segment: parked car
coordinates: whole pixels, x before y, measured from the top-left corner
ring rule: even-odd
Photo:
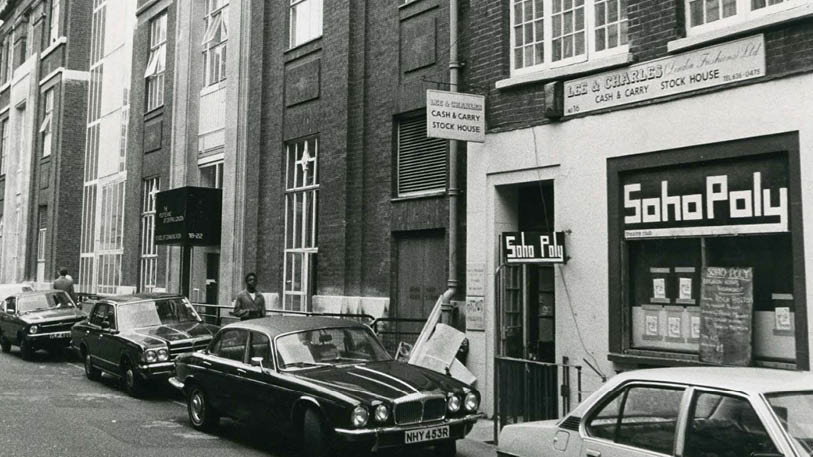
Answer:
[[[19,346],[23,360],[30,360],[37,349],[45,349],[50,351],[64,348],[70,343],[71,327],[77,322],[85,318],[85,314],[77,308],[67,293],[57,290],[16,292],[4,299],[0,311],[0,347],[3,352],[10,352],[12,345]]]
[[[692,367],[656,369],[632,371],[615,376],[562,420],[532,422],[504,426],[499,436],[498,456],[533,457],[585,457],[648,456],[715,457],[805,457],[813,455],[813,377],[812,373],[753,368]]]
[[[125,391],[132,396],[140,396],[147,380],[165,380],[174,374],[173,362],[179,355],[204,348],[209,344],[218,327],[204,323],[188,300],[182,296],[163,294],[138,294],[132,295],[101,297],[93,304],[88,319],[75,325],[72,330],[72,346],[83,357],[86,376],[92,380],[97,380],[103,371],[120,378]]]
[[[207,349],[176,358],[176,376],[169,381],[186,394],[190,421],[195,430],[209,430],[216,426],[221,415],[267,425],[290,436],[303,437],[305,455],[325,457],[340,449],[352,456],[369,450],[409,446],[433,446],[439,455],[450,456],[455,454],[456,440],[465,436],[478,418],[479,392],[448,376],[393,360],[369,327],[349,320],[324,317],[273,316],[234,323],[223,327]]]

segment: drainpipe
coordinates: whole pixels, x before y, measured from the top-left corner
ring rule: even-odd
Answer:
[[[458,223],[457,212],[459,191],[457,181],[457,160],[459,140],[449,140],[449,172],[448,201],[449,218],[448,227],[448,274],[447,289],[442,296],[443,321],[447,324],[451,323],[452,309],[451,300],[454,296],[458,288],[457,259],[456,253],[458,237]],[[450,92],[458,92],[459,73],[461,65],[458,61],[458,48],[457,44],[458,26],[458,0],[449,0],[449,36],[450,40],[449,59],[449,76]]]

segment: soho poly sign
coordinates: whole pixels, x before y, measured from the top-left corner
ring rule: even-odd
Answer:
[[[426,116],[427,120],[427,137],[484,143],[485,139],[485,97],[481,95],[476,95],[434,90],[427,90]]]
[[[502,235],[505,260],[506,264],[525,263],[566,263],[564,232],[504,232]]]

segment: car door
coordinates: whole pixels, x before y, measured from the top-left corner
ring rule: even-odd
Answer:
[[[590,412],[585,422],[583,441],[580,456],[585,457],[658,457],[675,455],[675,445],[681,408],[685,391],[683,387],[653,384],[629,384],[610,395]]]
[[[118,370],[120,363],[122,346],[117,336],[118,330],[116,319],[115,306],[111,303],[107,303],[105,308],[100,309],[99,322],[95,345],[95,352],[100,359],[104,360],[105,366],[112,370]]]
[[[210,398],[214,407],[225,415],[240,418],[246,415],[245,395],[241,394],[240,390],[245,388],[241,379],[242,373],[238,373],[238,369],[246,373],[246,351],[248,339],[248,330],[234,328],[224,330],[220,333],[218,341],[213,345],[213,350],[202,359],[202,363],[207,369],[209,386],[206,393]]]
[[[109,371],[114,371],[117,369],[116,364],[102,353],[101,348],[101,342],[103,331],[101,324],[107,319],[109,304],[101,302],[95,304],[89,317],[88,322],[84,330],[84,340],[94,365]]]
[[[272,357],[270,338],[263,332],[251,331],[249,336],[248,357],[249,366],[246,367],[244,376],[245,382],[245,401],[253,420],[276,422],[282,417],[277,402],[279,388],[276,382],[277,378]],[[262,358],[262,367],[251,366],[251,360],[256,357]]]
[[[4,335],[8,340],[14,342],[16,345],[16,327],[14,323],[16,319],[16,314],[11,314],[9,311],[9,307],[16,312],[15,306],[16,301],[14,296],[4,299],[0,308],[0,334]]]

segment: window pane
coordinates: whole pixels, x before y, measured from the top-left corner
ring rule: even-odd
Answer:
[[[618,42],[617,25],[610,25],[607,29],[607,36],[608,48],[612,48],[617,46]]]
[[[523,28],[522,26],[518,26],[514,28],[515,44],[515,46],[519,47],[523,45],[524,43],[524,37],[522,32]]]
[[[607,2],[607,16],[608,14],[607,22],[614,22],[618,20],[618,12],[616,0],[611,0]]]
[[[518,1],[514,4],[514,25],[518,25],[522,23],[523,22],[522,9],[522,2]]]
[[[575,43],[575,47],[574,51],[575,55],[580,55],[584,54],[585,50],[584,42],[585,32],[584,31],[574,34]]]
[[[626,20],[619,23],[620,30],[619,33],[619,42],[622,46],[623,45],[628,43],[628,36],[627,32],[628,28],[628,20],[627,22]]]
[[[606,19],[605,15],[606,11],[606,3],[602,2],[595,5],[596,26],[602,26],[606,23]]]
[[[587,429],[590,436],[610,440],[614,440],[618,421],[621,400],[623,397],[623,392],[615,396],[615,398],[600,409],[587,423]]]
[[[562,51],[563,58],[568,58],[573,56],[573,36],[571,35],[563,38],[563,53]]]
[[[621,422],[618,426],[615,442],[669,455],[673,454],[674,437],[679,409],[683,391],[651,387],[632,387],[627,392],[623,408]]]
[[[552,20],[553,26],[553,37],[560,37],[562,34],[562,16],[560,15],[556,15],[558,16],[553,16]]]
[[[602,28],[595,31],[596,49],[598,51],[604,50],[606,46],[605,43],[605,29]]]
[[[723,0],[723,17],[730,17],[736,14],[736,0]]]
[[[691,26],[697,26],[703,24],[703,15],[702,4],[703,0],[696,0],[691,2],[690,1],[690,6]]]
[[[535,18],[540,18],[544,16],[543,0],[535,0]]]
[[[532,23],[529,23],[524,26],[524,34],[525,40],[523,41],[527,44],[533,43],[534,40],[533,35],[533,31],[534,31]]]
[[[563,0],[552,0],[553,6],[553,12],[554,14],[562,11],[562,4]]]
[[[766,6],[766,0],[752,0],[751,5],[752,10],[763,8]]]
[[[573,32],[573,14],[572,12],[568,12],[563,15],[563,33],[565,34],[569,34]]]
[[[584,8],[582,7],[575,10],[574,25],[574,30],[579,31],[584,30]]]
[[[514,53],[514,61],[515,65],[514,66],[515,69],[523,68],[523,53],[522,48],[515,48]]]
[[[534,47],[532,46],[527,46],[525,47],[524,48],[524,58],[526,62],[530,65],[533,63],[534,51]]]
[[[528,22],[533,20],[534,19],[533,14],[533,5],[532,1],[529,0],[524,3],[524,21]]]
[[[684,457],[721,457],[748,456],[754,453],[778,453],[762,423],[748,401],[742,398],[703,392],[696,396],[690,422],[687,427]]]
[[[560,39],[555,39],[557,40],[553,40],[552,46],[553,60],[556,61],[561,60],[562,56],[562,40]]]
[[[715,21],[719,19],[719,5],[718,0],[706,0],[706,23]]]
[[[536,55],[535,53],[536,60],[534,61],[541,64],[544,60],[544,47],[542,43],[539,43],[535,45]]]
[[[573,8],[573,0],[563,0],[563,10],[569,10]]]

